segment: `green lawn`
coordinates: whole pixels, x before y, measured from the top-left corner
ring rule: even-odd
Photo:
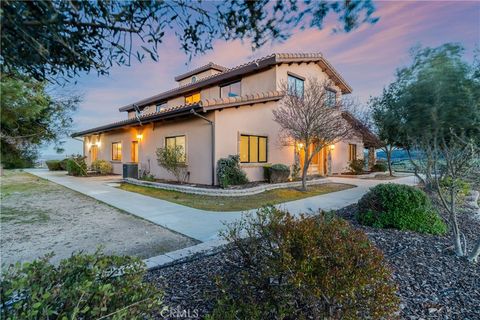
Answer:
[[[134,185],[126,183],[121,183],[120,189],[153,197],[198,209],[214,211],[240,211],[258,208],[268,204],[272,205],[338,191],[355,187],[347,184],[329,183],[318,185],[308,187],[308,191],[304,192],[294,188],[287,188],[271,190],[258,194],[249,196],[233,197],[209,196],[190,194],[148,187]]]

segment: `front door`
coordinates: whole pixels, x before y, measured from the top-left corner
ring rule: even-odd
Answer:
[[[92,145],[91,148],[91,160],[92,162],[97,160],[98,154],[98,146],[96,145]]]

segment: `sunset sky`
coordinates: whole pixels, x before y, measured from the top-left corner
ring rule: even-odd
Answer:
[[[190,60],[179,48],[179,44],[171,33],[159,48],[159,63],[147,60],[142,63],[136,63],[129,67],[117,67],[112,69],[109,76],[85,75],[77,78],[77,84],[63,89],[83,95],[84,99],[74,117],[74,130],[81,130],[124,119],[127,114],[118,112],[118,108],[125,105],[175,87],[174,76],[212,61],[223,66],[232,67],[274,52],[321,52],[340,73],[353,88],[353,94],[365,102],[369,96],[378,95],[384,86],[392,80],[396,68],[409,62],[409,49],[415,45],[430,46],[438,46],[447,42],[458,42],[466,48],[466,59],[472,59],[475,47],[480,47],[480,1],[416,1],[376,1],[377,10],[375,15],[381,19],[374,25],[364,25],[348,34],[342,33],[332,34],[332,23],[327,23],[323,30],[309,29],[296,33],[285,42],[268,44],[257,51],[252,52],[248,43],[216,41],[213,50]],[[81,153],[81,142],[69,139],[65,145],[67,154]],[[49,155],[54,153],[49,147],[42,152]]]

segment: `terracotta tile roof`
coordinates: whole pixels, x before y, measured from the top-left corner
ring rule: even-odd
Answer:
[[[219,65],[212,62],[209,62],[209,63],[205,65],[190,71],[182,74],[175,77],[175,81],[180,81],[191,76],[201,72],[206,71],[210,69],[214,69],[223,72],[229,69],[227,68]]]
[[[269,55],[240,65],[223,71],[223,72],[203,78],[194,83],[189,83],[148,98],[142,100],[132,104],[119,108],[119,111],[128,111],[134,109],[133,105],[135,104],[141,107],[149,105],[180,95],[199,90],[205,87],[218,84],[223,81],[227,81],[230,79],[238,78],[243,75],[259,71],[280,63],[311,62],[318,62],[325,71],[332,77],[334,81],[341,89],[343,93],[350,93],[352,89],[327,60],[323,56],[321,53],[274,53]]]

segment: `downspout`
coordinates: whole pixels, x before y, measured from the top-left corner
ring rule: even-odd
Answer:
[[[215,184],[215,123],[207,118],[203,116],[198,113],[192,108],[190,111],[190,113],[206,121],[210,124],[211,128],[211,138],[212,150],[211,155],[212,169],[211,167],[212,173],[212,181],[211,185],[214,186]]]

